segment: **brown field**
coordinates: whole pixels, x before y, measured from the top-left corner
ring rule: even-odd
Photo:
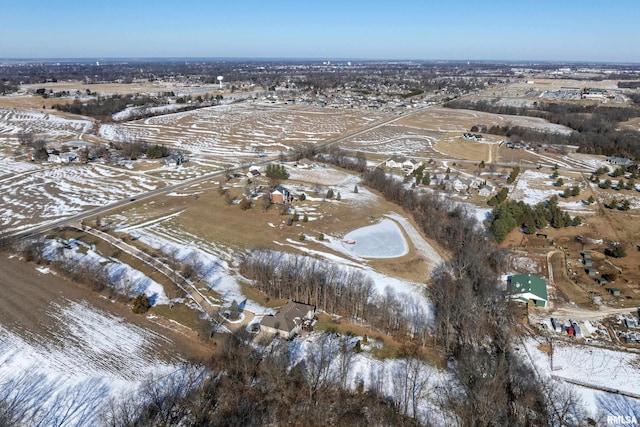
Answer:
[[[150,330],[167,338],[167,342],[157,341],[154,345],[155,356],[167,361],[173,361],[177,358],[204,360],[211,351],[202,346],[192,332],[167,327],[153,322],[142,316],[133,314],[128,307],[120,303],[114,303],[89,290],[56,275],[39,273],[33,264],[22,261],[17,258],[7,258],[6,254],[0,254],[4,258],[0,264],[0,285],[3,290],[3,296],[0,300],[0,324],[21,335],[26,331],[32,336],[46,336],[52,327],[55,328],[55,320],[47,315],[48,307],[55,303],[65,305],[67,300],[76,301],[85,301],[102,311],[126,319],[128,323]]]
[[[202,193],[192,197],[162,197],[153,203],[145,202],[143,208],[145,218],[156,218],[175,212],[184,211],[181,215],[172,218],[164,223],[166,227],[195,235],[206,241],[215,242],[219,246],[231,248],[267,248],[282,250],[283,246],[274,242],[284,242],[288,239],[298,240],[301,233],[308,238],[304,241],[307,247],[321,251],[333,252],[328,248],[317,242],[317,237],[321,232],[326,236],[341,236],[355,229],[371,224],[370,216],[378,218],[390,212],[398,212],[397,206],[379,198],[354,208],[353,203],[357,200],[340,202],[304,201],[295,201],[293,207],[303,213],[305,206],[317,206],[321,214],[311,221],[305,223],[301,219],[292,226],[285,225],[291,215],[281,215],[277,205],[272,205],[265,213],[259,199],[251,209],[244,211],[236,204],[229,205],[217,188],[202,186]],[[431,262],[420,257],[412,251],[405,256],[389,260],[373,260],[369,263],[383,273],[415,282],[424,282]],[[230,192],[231,196],[241,196],[242,188],[231,188]],[[142,208],[138,206],[121,213],[127,216]],[[443,253],[434,243],[430,242],[438,252]]]
[[[458,110],[438,107],[434,107],[406,117],[396,122],[396,124],[419,128],[442,133],[468,132],[473,126],[481,124],[488,126],[503,126],[507,124],[540,129],[563,131],[568,131],[568,127],[552,124],[542,119],[532,117],[501,115],[470,110]]]
[[[436,148],[442,154],[458,159],[470,160],[478,162],[483,161],[487,164],[493,162],[499,162],[500,160],[497,154],[499,147],[494,143],[479,142],[460,138],[458,134],[451,134],[449,133],[437,143]]]

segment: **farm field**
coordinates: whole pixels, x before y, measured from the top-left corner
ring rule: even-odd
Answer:
[[[64,419],[66,424],[96,424],[99,412],[110,398],[140,387],[148,376],[166,375],[177,370],[184,360],[201,360],[206,354],[203,348],[185,334],[185,330],[170,329],[142,316],[132,314],[128,308],[118,303],[114,303],[51,273],[45,268],[38,269],[16,258],[8,258],[4,254],[0,267],[0,285],[4,291],[0,302],[0,374],[3,379],[3,392],[27,392],[20,387],[27,387],[33,412],[39,410],[35,419],[43,416],[45,425]]]
[[[192,157],[209,159],[221,168],[228,165],[236,165],[257,160],[259,155],[274,156],[305,143],[317,144],[330,140],[363,127],[386,116],[379,113],[367,113],[357,110],[335,110],[264,104],[233,104],[205,108],[193,111],[170,114],[122,124],[105,124],[100,127],[99,134],[103,139],[116,141],[143,140],[156,144],[162,144],[188,152]]]

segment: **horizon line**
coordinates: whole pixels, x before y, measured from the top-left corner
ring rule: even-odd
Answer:
[[[534,64],[538,63],[553,64],[599,64],[622,65],[640,65],[640,62],[628,61],[581,60],[523,59],[427,59],[405,58],[360,58],[338,57],[247,57],[242,56],[232,57],[198,56],[174,56],[158,57],[152,56],[148,57],[140,56],[105,56],[69,57],[0,57],[0,62],[44,62],[95,61],[137,61],[141,62],[150,61],[183,61],[187,60],[212,61],[252,61],[257,62],[280,61],[286,62],[303,61],[314,61],[369,62],[429,62],[456,63],[460,62],[477,63],[517,63]]]

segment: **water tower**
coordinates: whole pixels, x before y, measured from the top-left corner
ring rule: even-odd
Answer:
[[[220,75],[221,76],[217,76],[217,80],[219,81],[219,85],[220,89],[222,89],[222,85],[223,79],[224,77]]]

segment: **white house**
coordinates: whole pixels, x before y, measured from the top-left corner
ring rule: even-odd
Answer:
[[[385,164],[386,167],[391,168],[402,168],[405,161],[407,161],[406,157],[400,156],[393,156],[387,160]]]

